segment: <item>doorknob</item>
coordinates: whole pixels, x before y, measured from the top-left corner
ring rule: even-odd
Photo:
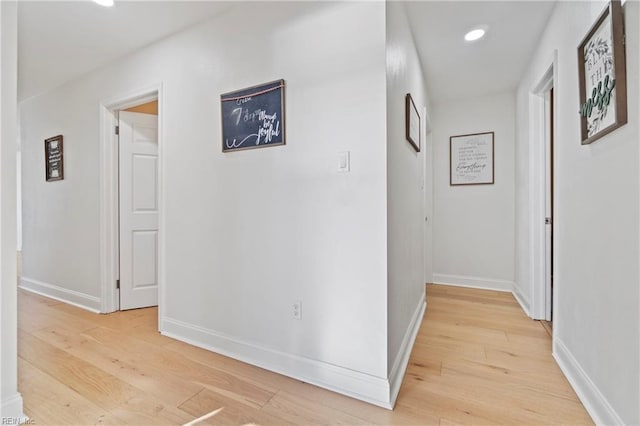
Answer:
[[[548,225],[552,224],[552,219],[550,217],[546,217],[545,220],[545,224]]]

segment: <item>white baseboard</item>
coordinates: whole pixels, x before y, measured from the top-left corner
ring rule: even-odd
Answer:
[[[96,313],[100,313],[101,303],[100,298],[92,296],[79,292],[43,282],[33,279],[22,277],[19,288],[53,299]]]
[[[512,292],[515,284],[511,281],[496,279],[491,279],[476,277],[442,274],[434,273],[433,278],[434,284],[442,284],[454,286],[466,287],[497,291]]]
[[[523,310],[526,314],[527,316],[531,317],[530,312],[530,306],[528,298],[527,299],[521,291],[521,290],[518,286],[514,284],[512,293],[517,302],[518,302]]]
[[[553,356],[574,390],[585,407],[587,411],[597,425],[623,425],[624,423],[620,417],[602,394],[598,388],[589,377],[569,350],[559,339],[555,339]]]
[[[165,317],[160,319],[160,330],[162,334],[211,351],[299,380],[367,402],[388,409],[392,409],[390,398],[390,388],[388,379],[374,376],[327,363],[283,352],[270,348],[236,339],[211,330],[170,318]]]
[[[16,393],[10,397],[3,399],[0,408],[0,422],[3,424],[20,424],[25,423],[28,419],[23,412],[23,401],[22,397],[20,393]],[[3,419],[7,419],[16,420],[12,423],[6,423]]]
[[[397,355],[394,362],[390,373],[389,380],[391,388],[390,401],[391,406],[394,406],[403,380],[414,344],[416,338],[423,320],[427,304],[426,295],[423,293],[422,297],[414,313],[410,324],[406,332]]]

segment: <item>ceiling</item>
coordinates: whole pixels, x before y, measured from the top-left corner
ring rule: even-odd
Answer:
[[[18,99],[22,100],[49,90],[151,43],[231,8],[230,2],[210,1],[116,1],[115,6],[108,8],[86,1],[18,1]]]
[[[49,90],[153,42],[227,10],[233,6],[232,2],[210,1],[116,1],[115,7],[105,8],[90,1],[19,1],[18,17],[19,33],[18,59],[19,73],[18,98],[22,100]],[[511,1],[411,1],[406,3],[412,28],[426,76],[429,93],[433,102],[476,96],[515,88],[542,32],[555,3],[550,1],[537,1],[533,2],[515,0]],[[465,42],[462,37],[472,27],[480,24],[490,26],[486,38],[473,43]]]
[[[555,5],[554,1],[513,1],[419,1],[407,2],[407,11],[425,75],[430,98],[435,103],[449,100],[475,97],[516,88],[519,81],[531,57]],[[463,37],[470,29],[484,24],[489,27],[485,37],[475,42],[466,42]]]

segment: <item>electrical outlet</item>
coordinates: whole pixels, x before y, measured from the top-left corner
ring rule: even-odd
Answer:
[[[302,318],[302,302],[298,300],[293,303],[293,318],[299,320],[303,319]]]

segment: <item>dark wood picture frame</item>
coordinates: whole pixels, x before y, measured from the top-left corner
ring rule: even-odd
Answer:
[[[626,66],[624,36],[624,18],[620,0],[611,0],[608,6],[600,15],[578,47],[578,62],[580,99],[581,145],[589,144],[608,134],[627,123],[627,103]]]
[[[225,93],[220,95],[221,109],[222,153],[272,146],[281,146],[286,144],[285,80],[281,79]]]
[[[405,132],[406,138],[411,144],[417,152],[420,152],[421,146],[421,126],[419,113],[410,93],[407,93],[405,97]]]
[[[44,141],[45,159],[45,177],[47,182],[62,180],[64,179],[64,168],[63,145],[63,135],[58,135],[53,137],[49,138]]]
[[[451,136],[450,139],[450,186],[469,185],[477,185],[494,184],[495,180],[495,134],[492,130],[491,132],[485,132]],[[490,178],[485,170],[486,166],[490,168]]]

